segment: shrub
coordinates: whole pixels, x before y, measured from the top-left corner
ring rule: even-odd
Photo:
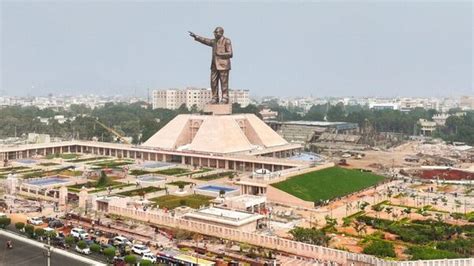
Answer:
[[[53,238],[57,236],[57,232],[55,231],[47,231],[49,232],[45,232],[45,236],[51,238]]]
[[[128,255],[124,257],[125,262],[131,265],[132,265],[136,264],[137,260],[137,259],[138,258],[133,255]]]
[[[17,222],[16,224],[15,222],[15,227],[17,230],[21,230],[25,227],[25,223],[21,222]]]
[[[377,240],[373,240],[363,249],[363,253],[371,255],[374,255],[378,257],[396,257],[393,244],[389,242],[385,241]]]
[[[103,250],[103,254],[109,259],[112,259],[115,255],[116,252],[114,247],[109,247]]]
[[[42,228],[36,228],[34,232],[36,233],[34,234],[38,237],[41,237],[45,235],[45,230]]]
[[[29,237],[33,237],[34,233],[34,226],[32,225],[27,224],[26,226],[25,224],[24,230],[25,228],[25,232]]]
[[[100,252],[100,245],[93,243],[95,244],[91,244],[90,249],[92,252],[96,252],[96,253]]]
[[[75,238],[72,236],[70,235],[66,237],[65,240],[66,244],[69,244],[67,245],[72,246],[75,242]]]
[[[463,257],[460,255],[450,251],[435,249],[430,247],[418,246],[412,246],[407,249],[406,253],[410,254],[412,256],[411,260],[424,260],[445,259],[451,259]]]
[[[151,266],[152,264],[152,262],[148,260],[141,260],[139,265],[142,266]]]
[[[80,249],[85,249],[87,247],[87,243],[84,241],[82,240],[78,242],[77,245]]]
[[[4,218],[0,218],[0,228],[6,228],[7,226],[11,224],[11,219],[6,217],[2,217]]]

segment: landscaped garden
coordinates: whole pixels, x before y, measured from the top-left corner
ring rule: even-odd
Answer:
[[[109,158],[110,157],[101,156],[100,157],[96,157],[82,158],[77,159],[67,160],[67,162],[74,163],[86,162],[90,162],[94,161],[101,160]]]
[[[94,162],[96,163],[91,163],[92,165],[97,166],[103,168],[113,168],[121,166],[133,164],[133,161],[129,160],[104,160],[106,161]]]
[[[110,190],[134,185],[135,184],[130,184],[114,181],[103,172],[101,172],[101,174],[100,178],[96,181],[88,181],[87,183],[68,186],[69,191],[78,192],[84,187],[89,189],[91,188],[95,188],[92,190],[87,191],[90,193],[94,193],[110,189]]]
[[[184,174],[189,173],[192,171],[186,168],[168,168],[170,169],[166,169],[154,172],[153,173],[165,175],[168,175],[175,176]]]
[[[296,176],[284,181],[277,183],[271,185],[299,198],[308,201],[316,202],[316,201],[332,199],[339,197],[373,186],[382,181],[384,177],[369,172],[365,172],[358,170],[348,169],[337,167],[333,167]]]
[[[126,196],[128,197],[139,196],[143,196],[146,194],[161,191],[165,189],[163,188],[162,188],[150,186],[148,187],[146,187],[138,189],[122,192],[118,193],[118,195]]]
[[[197,194],[191,194],[193,195],[183,196],[167,195],[155,198],[149,199],[161,208],[172,209],[182,206],[187,206],[196,209],[203,205],[208,206],[210,201],[214,198],[206,196]]]
[[[60,153],[62,154],[57,153],[55,154],[50,154],[46,156],[45,155],[45,159],[50,159],[59,158],[67,160],[76,159],[81,156],[79,154],[69,153]]]
[[[230,171],[226,172],[222,172],[208,175],[206,175],[199,177],[198,177],[194,179],[206,181],[218,179],[225,177],[227,177],[232,176],[233,178],[234,172]]]

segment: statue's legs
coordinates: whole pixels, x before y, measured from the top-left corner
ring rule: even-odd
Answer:
[[[229,70],[221,70],[223,71],[219,71],[220,87],[221,87],[222,97],[222,103],[226,104],[229,103],[229,93],[228,88],[229,74]]]
[[[218,87],[219,75],[219,71],[216,69],[211,69],[211,76],[210,81],[212,98],[211,103],[218,103],[219,101]]]

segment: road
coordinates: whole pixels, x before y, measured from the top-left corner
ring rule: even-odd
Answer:
[[[30,266],[46,266],[46,258],[44,255],[45,250],[35,246],[26,243],[21,241],[17,241],[13,240],[13,249],[7,249],[5,244],[7,240],[6,236],[0,235],[0,265]],[[84,266],[88,264],[57,254],[53,253],[51,259],[51,266],[60,266],[64,265],[73,266]]]

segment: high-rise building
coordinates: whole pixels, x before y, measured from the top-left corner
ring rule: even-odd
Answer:
[[[177,109],[184,103],[189,109],[195,104],[198,110],[202,110],[206,103],[210,102],[212,97],[211,89],[207,88],[187,88],[185,89],[173,89],[157,90],[153,90],[152,95],[152,103],[153,109],[161,108],[172,109]],[[250,103],[249,92],[248,90],[229,90],[229,99],[231,103],[239,103],[243,107],[247,106]]]

